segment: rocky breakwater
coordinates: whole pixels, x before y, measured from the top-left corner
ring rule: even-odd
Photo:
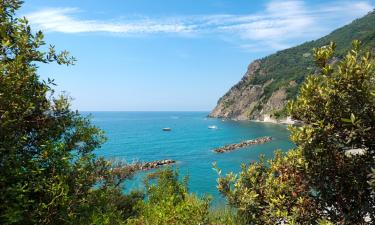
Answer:
[[[139,165],[139,169],[144,171],[147,170],[155,169],[160,167],[163,166],[175,164],[176,162],[175,160],[167,159],[165,160],[156,160],[156,161],[140,163]]]
[[[248,147],[252,145],[263,144],[268,142],[272,140],[272,137],[262,137],[252,140],[247,140],[239,143],[226,145],[213,150],[214,152],[219,153],[224,153],[228,152],[233,151],[240,148],[244,148]]]

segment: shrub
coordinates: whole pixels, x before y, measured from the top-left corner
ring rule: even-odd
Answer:
[[[374,156],[375,152],[375,82],[374,61],[370,54],[360,52],[360,41],[353,41],[353,47],[339,63],[333,65],[329,63],[334,54],[335,44],[332,43],[328,46],[314,50],[314,55],[319,69],[320,75],[310,75],[300,89],[300,94],[297,99],[289,104],[289,109],[293,118],[301,121],[304,126],[291,128],[291,138],[296,143],[308,165],[306,177],[311,182],[311,188],[317,193],[315,198],[322,216],[327,217],[336,224],[364,224],[369,218],[375,222],[375,197],[372,193],[368,181],[368,175],[375,164]]]
[[[229,205],[237,209],[238,216],[240,224],[279,224],[284,223],[291,224],[312,222],[316,220],[315,205],[310,196],[310,189],[303,177],[303,172],[307,167],[301,156],[301,151],[293,150],[284,155],[279,151],[275,151],[275,158],[271,160],[266,164],[262,156],[258,162],[253,163],[248,166],[242,164],[242,171],[238,174],[231,173],[221,177],[221,170],[216,168],[219,175],[218,182],[218,190],[227,198]]]
[[[145,202],[141,202],[139,206],[141,214],[139,218],[129,221],[130,224],[150,224],[155,225],[176,224],[209,224],[209,199],[205,198],[201,199],[194,195],[188,193],[187,186],[187,181],[186,177],[183,181],[178,181],[178,173],[169,168],[154,173],[149,176],[145,183],[146,185],[146,196],[147,200]]]

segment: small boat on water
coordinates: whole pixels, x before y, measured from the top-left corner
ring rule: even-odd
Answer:
[[[208,126],[208,129],[215,129],[219,128],[215,125],[212,125]]]
[[[171,131],[172,129],[168,127],[161,129],[164,131]]]

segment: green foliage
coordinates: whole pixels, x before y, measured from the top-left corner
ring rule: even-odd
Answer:
[[[130,224],[150,224],[154,225],[175,224],[209,224],[209,199],[205,198],[201,199],[194,195],[188,193],[187,186],[187,178],[182,182],[178,180],[178,173],[169,168],[167,169],[158,171],[158,172],[151,174],[146,182],[146,193],[147,201],[141,202],[139,206],[141,214],[141,217],[129,221]]]
[[[375,168],[373,168],[372,167],[371,172],[368,176],[369,180],[368,182],[371,187],[373,195],[374,193],[375,195]]]
[[[237,218],[235,210],[232,208],[225,205],[225,206],[220,205],[220,206],[213,208],[211,208],[209,214],[209,218],[210,224],[217,225],[237,225],[238,223],[238,218]]]
[[[308,184],[303,178],[303,172],[306,168],[306,164],[302,158],[299,150],[293,150],[283,155],[280,151],[276,151],[275,158],[265,163],[262,156],[259,162],[252,163],[248,166],[242,165],[242,170],[238,175],[231,173],[222,177],[220,169],[216,168],[219,175],[218,182],[218,189],[227,199],[229,204],[233,207],[237,209],[238,219],[238,224],[279,224],[283,223],[290,224],[295,224],[299,223],[308,224],[316,220],[315,205],[310,196],[310,190]]]
[[[287,109],[285,106],[284,108],[280,110],[273,113],[273,116],[278,120],[284,118],[286,118],[288,115]]]
[[[320,219],[316,222],[319,222],[316,224],[321,225],[332,225],[334,224],[329,221],[324,219]]]
[[[233,106],[234,100],[226,100],[228,101],[224,101],[223,105],[224,103],[224,108],[227,108],[231,106],[232,104]]]
[[[375,140],[375,62],[369,52],[361,53],[360,48],[360,41],[354,41],[353,46],[339,63],[332,64],[332,59],[336,45],[332,43],[326,46],[314,50],[315,61],[318,68],[316,72],[308,77],[300,89],[297,99],[289,103],[288,109],[293,118],[300,121],[302,125],[298,127],[289,127],[292,133],[291,138],[296,144],[297,148],[283,155],[279,152],[275,153],[275,158],[265,163],[263,159],[248,166],[242,165],[242,171],[238,174],[230,173],[223,177],[219,169],[218,189],[227,199],[230,205],[236,209],[241,224],[369,224],[375,220],[375,197],[374,193],[375,173]]]
[[[303,154],[308,166],[306,176],[316,194],[315,199],[318,204],[321,215],[329,219],[336,224],[365,224],[368,217],[375,222],[375,200],[368,181],[368,175],[375,164],[374,156],[375,152],[375,83],[374,60],[368,52],[360,53],[360,41],[354,41],[352,48],[337,65],[330,64],[336,45],[331,43],[330,45],[314,50],[314,54],[319,70],[319,75],[310,75],[300,89],[300,94],[297,99],[289,104],[290,112],[294,119],[300,120],[304,125],[300,127],[291,127],[292,139]],[[360,154],[349,153],[351,149],[360,152]]]
[[[132,177],[138,167],[106,161],[93,153],[105,140],[102,131],[91,124],[89,119],[70,109],[69,97],[54,95],[54,80],[42,81],[37,73],[37,63],[74,64],[75,60],[65,51],[58,53],[52,45],[46,52],[41,50],[45,44],[42,32],[32,33],[26,18],[16,18],[15,13],[23,3],[18,0],[4,0],[0,5],[0,210],[0,224],[319,224],[366,224],[368,218],[375,222],[375,201],[374,197],[375,179],[375,63],[370,53],[361,54],[358,41],[353,42],[353,48],[345,55],[348,39],[357,38],[363,41],[365,51],[375,45],[375,31],[367,28],[375,25],[374,12],[324,38],[284,51],[263,59],[262,64],[263,76],[252,77],[251,84],[262,84],[270,79],[274,80],[264,92],[269,94],[293,80],[298,84],[303,81],[306,68],[312,68],[307,52],[312,46],[326,44],[328,39],[337,41],[340,47],[336,55],[343,59],[337,64],[332,63],[336,45],[331,44],[313,51],[319,69],[309,76],[299,91],[299,97],[288,105],[292,117],[302,122],[302,127],[291,127],[292,139],[298,147],[285,154],[276,151],[274,160],[256,162],[248,166],[242,165],[242,173],[222,176],[219,169],[218,189],[227,198],[229,205],[235,208],[236,216],[231,211],[209,210],[209,200],[188,193],[187,180],[179,181],[177,172],[167,169],[152,174],[146,182],[146,201],[142,193],[136,192],[123,195],[123,181]],[[286,88],[289,98],[298,92],[294,86]],[[362,154],[348,154],[350,149],[355,149]],[[279,111],[277,115],[282,116],[285,111]]]
[[[128,216],[135,213],[128,206],[137,199],[142,197],[138,195],[123,196],[121,184],[134,173],[135,169],[130,166],[113,164],[95,156],[92,151],[100,146],[105,140],[102,131],[91,124],[89,119],[81,116],[78,112],[71,111],[69,99],[65,96],[54,96],[53,91],[54,80],[42,81],[37,73],[37,64],[55,62],[59,64],[70,65],[74,63],[76,59],[70,57],[68,52],[57,53],[54,47],[50,46],[47,52],[41,50],[45,44],[42,32],[33,33],[25,18],[15,18],[15,12],[21,6],[22,2],[17,0],[3,0],[0,5],[0,163],[0,224],[113,224],[120,223]]]

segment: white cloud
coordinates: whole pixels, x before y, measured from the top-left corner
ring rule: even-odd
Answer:
[[[348,13],[365,13],[370,11],[374,9],[374,6],[365,1],[343,1],[339,3],[341,4],[329,4],[324,7],[321,11],[330,12],[340,12],[345,11]]]
[[[74,15],[80,11],[75,8],[50,8],[31,13],[26,16],[31,23],[37,26],[36,27],[45,31],[50,31],[66,33],[100,32],[117,33],[130,33],[128,34],[137,33],[156,33],[160,32],[165,33],[179,33],[190,32],[191,28],[183,24],[175,23],[160,23],[150,20],[145,20],[131,23],[117,22],[109,22],[94,20],[84,20],[75,18]]]
[[[374,7],[368,3],[363,1],[339,1],[328,4],[313,6],[308,6],[305,2],[301,1],[289,0],[291,1],[272,1],[267,4],[265,10],[246,19],[242,18],[241,22],[235,23],[218,27],[233,34],[239,36],[248,42],[239,46],[244,49],[257,52],[271,49],[276,50],[284,49],[293,45],[303,40],[312,40],[328,33],[334,29],[344,25],[354,19],[362,16],[373,9]],[[238,22],[241,17],[236,19]]]
[[[314,6],[308,5],[303,1],[292,0],[282,1],[278,1],[274,0],[265,5],[264,10],[256,13],[237,15],[232,14],[198,15],[169,18],[146,18],[129,20],[125,21],[121,20],[113,20],[107,21],[82,19],[78,17],[81,12],[75,8],[53,8],[45,9],[31,13],[26,16],[34,26],[45,31],[68,33],[79,33],[96,32],[113,33],[129,35],[134,34],[147,34],[162,33],[171,34],[220,35],[226,39],[230,38],[236,40],[241,47],[248,50],[258,51],[265,50],[277,50],[285,48],[295,44],[296,40],[309,40],[317,38],[342,25],[371,11],[374,7],[366,1],[337,1]]]

